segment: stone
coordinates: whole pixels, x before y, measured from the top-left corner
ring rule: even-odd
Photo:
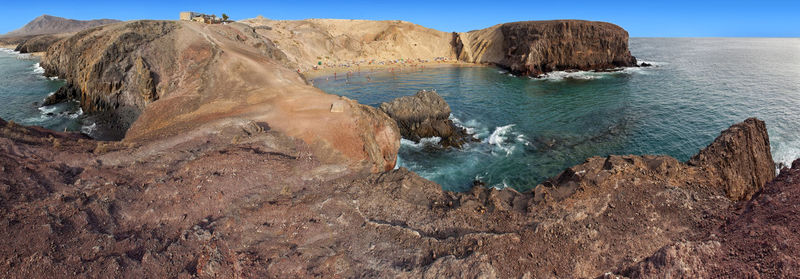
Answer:
[[[423,138],[437,137],[441,138],[440,144],[444,147],[454,147],[459,148],[466,142],[475,140],[465,129],[457,126],[449,118],[451,110],[449,106],[442,97],[437,94],[435,90],[422,90],[417,92],[414,96],[406,96],[398,98],[390,102],[380,104],[380,109],[396,121],[402,137],[418,142]]]
[[[755,118],[749,118],[743,122],[734,125],[722,132],[712,143],[690,159],[687,164],[701,167],[712,177],[717,178],[717,185],[723,189],[728,197],[734,200],[747,200],[761,188],[767,182],[772,180],[775,176],[775,164],[772,158],[766,126],[763,121]]]

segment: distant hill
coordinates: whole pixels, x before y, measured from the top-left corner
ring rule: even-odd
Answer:
[[[118,22],[120,20],[106,19],[89,20],[87,21],[70,19],[47,15],[43,15],[36,18],[19,29],[14,30],[2,36],[6,37],[29,36],[34,35],[51,34],[75,32],[97,26]]]

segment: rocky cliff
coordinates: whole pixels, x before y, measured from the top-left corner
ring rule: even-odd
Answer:
[[[258,33],[275,41],[280,49],[287,54],[294,68],[308,69],[320,62],[324,64],[348,63],[355,61],[446,58],[471,63],[491,64],[506,68],[516,74],[536,76],[546,72],[562,70],[605,70],[613,68],[636,65],[636,61],[628,49],[628,32],[612,23],[575,20],[533,21],[506,23],[479,30],[463,33],[447,33],[400,21],[376,21],[315,19],[295,21],[285,21],[262,19],[249,19],[242,22],[254,27]]]
[[[631,54],[628,48],[628,33],[618,26],[610,23],[575,20],[556,20],[552,21],[533,21],[506,23],[480,30],[455,34],[453,44],[459,60],[476,63],[489,63],[505,68],[516,74],[537,76],[547,72],[566,70],[601,70],[629,66],[636,66],[636,60]]]
[[[187,137],[182,141],[104,142],[0,121],[0,211],[5,217],[0,223],[0,273],[13,277],[135,276],[164,277],[471,277],[494,278],[591,277],[614,273],[623,275],[670,274],[702,275],[789,274],[795,267],[790,259],[798,235],[791,233],[791,198],[799,194],[790,177],[784,175],[775,183],[790,183],[778,188],[769,188],[742,207],[724,195],[731,184],[743,188],[767,174],[745,171],[727,185],[714,184],[724,180],[706,169],[724,167],[728,153],[716,147],[725,144],[763,152],[749,137],[721,137],[699,153],[708,158],[704,166],[692,166],[666,156],[614,156],[590,158],[526,193],[477,187],[466,193],[444,192],[440,186],[404,169],[369,175],[351,173],[324,163],[311,146],[274,130],[231,126],[221,132]],[[766,133],[759,121],[749,120],[722,133],[764,137]],[[762,169],[761,162],[743,152],[741,159],[750,159],[753,169]],[[731,245],[704,241],[713,235],[730,240]],[[744,272],[712,273],[698,272],[727,267]],[[749,249],[735,257],[727,257],[738,249]],[[768,255],[752,262],[747,255]]]
[[[23,53],[45,52],[50,46],[54,44],[60,40],[65,38],[69,36],[68,34],[56,34],[52,35],[40,35],[31,37],[20,42],[14,50]]]
[[[260,36],[251,28],[242,24],[208,25],[191,22],[159,21],[134,21],[102,26],[81,32],[52,46],[41,62],[47,76],[58,76],[67,80],[67,86],[52,96],[46,103],[60,102],[65,98],[78,98],[84,111],[91,114],[101,114],[105,130],[117,131],[116,136],[130,142],[160,140],[219,131],[229,126],[247,126],[256,122],[265,129],[272,129],[306,141],[328,163],[369,169],[375,171],[394,168],[400,136],[393,121],[375,109],[361,105],[354,101],[327,94],[307,84],[301,76],[285,66],[286,58],[268,39]]]

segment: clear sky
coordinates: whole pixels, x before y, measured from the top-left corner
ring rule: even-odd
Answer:
[[[225,12],[233,19],[251,18],[260,15],[274,19],[334,18],[384,20],[404,20],[443,31],[466,31],[488,27],[498,23],[527,20],[564,19],[580,19],[612,22],[628,30],[632,37],[800,37],[800,0],[730,1],[677,0],[669,1],[630,1],[626,0],[586,1],[433,1],[403,0],[395,1],[242,1],[210,0],[179,1],[161,0],[120,1],[42,0],[30,1],[8,0],[0,6],[0,34],[16,29],[41,14],[47,14],[69,18],[80,19],[110,18],[123,20],[146,19],[177,19],[179,11],[194,11],[220,15]]]

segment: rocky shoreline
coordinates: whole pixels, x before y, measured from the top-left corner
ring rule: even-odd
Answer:
[[[72,134],[30,128],[0,121],[1,212],[7,217],[0,224],[2,262],[0,273],[10,276],[85,276],[143,274],[158,277],[213,276],[341,277],[594,277],[609,273],[637,277],[657,276],[680,266],[682,274],[718,274],[701,272],[729,264],[726,258],[715,258],[728,244],[746,248],[750,242],[781,243],[798,239],[796,234],[765,232],[755,239],[736,230],[720,235],[740,219],[753,214],[772,216],[773,210],[793,209],[777,205],[775,196],[796,195],[797,163],[762,190],[758,182],[774,176],[764,123],[753,118],[727,129],[699,155],[704,163],[682,163],[668,156],[616,156],[590,158],[526,193],[477,187],[466,193],[444,192],[440,186],[403,169],[374,174],[355,173],[323,163],[306,143],[269,130],[255,128],[193,138],[166,148],[163,143],[99,142]],[[725,271],[732,276],[750,274],[778,263],[796,251],[792,246],[780,246],[779,253],[760,260],[761,268],[744,258],[737,269]],[[678,263],[699,257],[716,265],[694,265],[692,270]],[[792,265],[769,269],[772,274],[792,274]],[[738,203],[729,197],[733,193],[758,197]],[[753,151],[731,153],[718,147],[735,147]],[[730,169],[729,161],[743,164]],[[784,219],[800,215],[781,213]],[[759,204],[771,205],[761,210]]]
[[[524,278],[626,276],[630,277],[697,276],[792,276],[797,269],[796,215],[791,204],[800,199],[798,162],[776,179],[765,122],[752,118],[733,125],[686,163],[665,155],[592,157],[526,192],[477,187],[462,193],[450,192],[408,170],[394,169],[401,134],[408,137],[440,136],[455,146],[466,137],[449,120],[449,106],[428,91],[374,108],[314,89],[293,67],[313,56],[314,49],[289,51],[273,29],[256,28],[265,22],[210,25],[190,22],[136,21],[94,27],[52,44],[41,64],[48,74],[65,78],[68,84],[51,102],[77,98],[86,113],[104,113],[124,136],[120,141],[97,141],[75,133],[62,133],[0,121],[0,226],[0,273],[8,277],[329,277]],[[421,32],[448,45],[429,50],[432,55],[441,51],[475,63],[495,63],[529,76],[562,69],[595,69],[636,65],[627,48],[627,32],[612,24],[578,21],[508,23],[466,34]],[[384,23],[392,30],[374,38],[401,40],[408,23]]]

